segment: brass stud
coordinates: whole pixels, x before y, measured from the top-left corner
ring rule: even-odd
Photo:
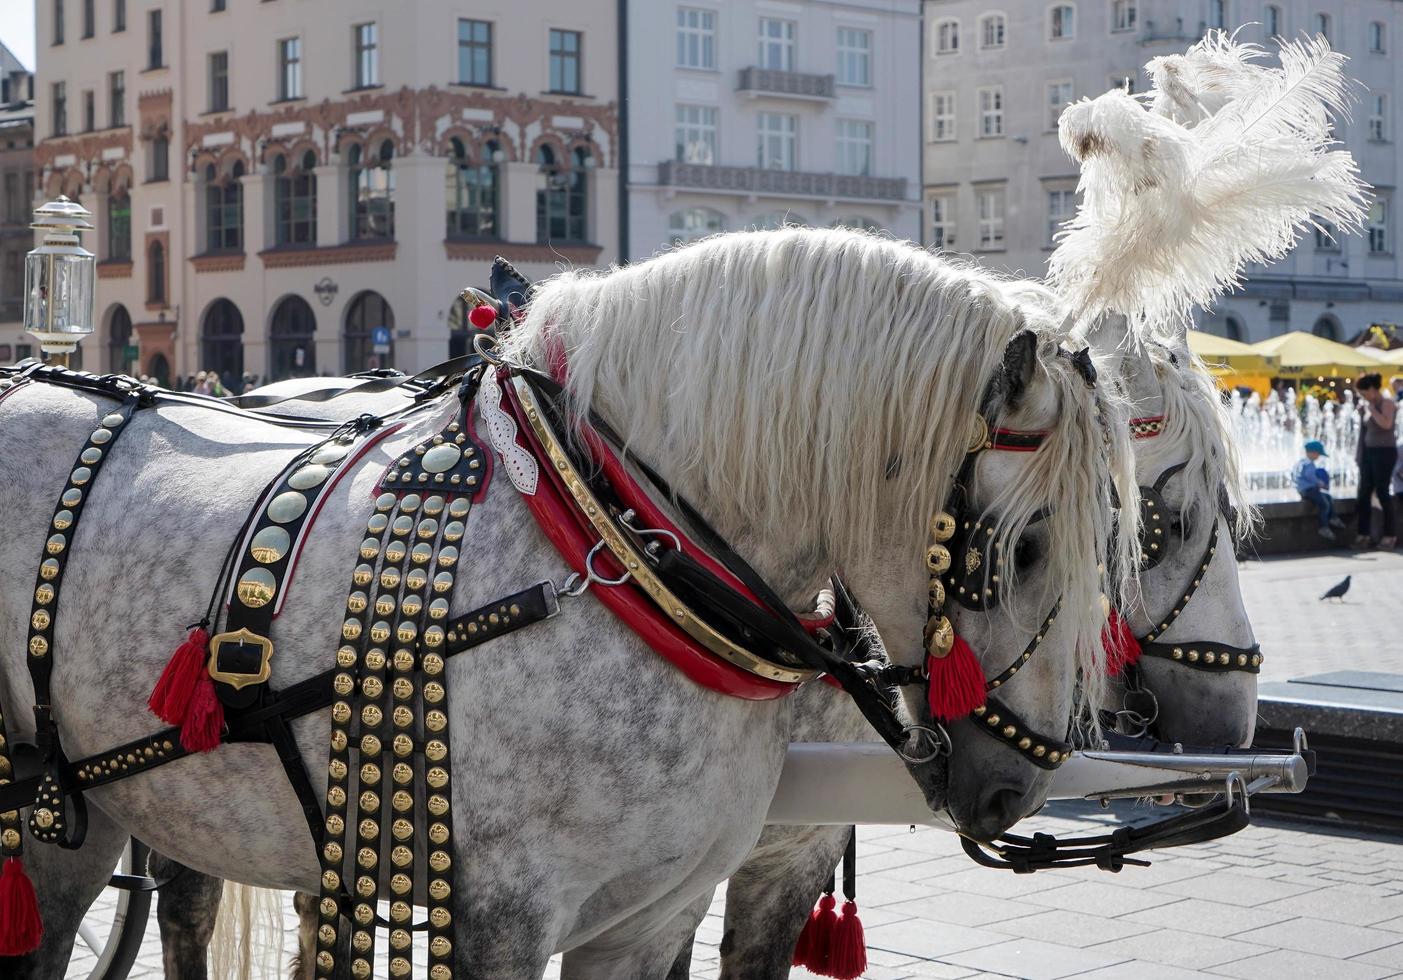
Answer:
[[[443,879],[435,879],[430,882],[428,889],[430,896],[437,901],[443,901],[448,897],[451,892],[449,884]]]
[[[1026,751],[1031,747],[1031,739],[1027,737],[1023,737],[1017,742],[1018,749]]]
[[[1046,754],[1046,747],[1040,744],[1033,747],[1033,756],[1041,758]]]
[[[1016,730],[1015,726],[1009,725],[1002,728],[1002,733],[1005,738],[1013,738],[1016,734]]]

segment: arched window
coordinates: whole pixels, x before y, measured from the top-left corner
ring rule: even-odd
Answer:
[[[352,146],[348,156],[350,199],[351,236],[354,239],[394,238],[394,175],[392,167],[394,148],[392,141],[386,139],[372,153],[365,153],[359,144]]]
[[[164,248],[160,240],[151,242],[148,251],[147,302],[165,304],[167,299],[166,292],[166,276]]]
[[[725,230],[724,216],[719,212],[708,208],[694,207],[675,212],[670,215],[668,228],[670,244],[676,245],[696,240]]]
[[[1315,32],[1329,41],[1331,37],[1331,18],[1329,14],[1323,13],[1318,13],[1315,17],[1315,24]]]
[[[1225,336],[1229,339],[1241,342],[1246,342],[1246,334],[1245,329],[1241,321],[1238,317],[1229,314],[1225,319],[1224,323],[1225,331]]]
[[[269,363],[268,381],[272,382],[291,377],[311,376],[316,374],[315,315],[310,305],[299,296],[285,297],[275,308],[270,326]]]
[[[1338,320],[1334,317],[1327,314],[1317,319],[1311,331],[1314,335],[1337,341],[1340,339],[1340,328]]]
[[[129,262],[131,258],[131,201],[128,191],[124,189],[110,194],[107,199],[107,260],[117,262]]]
[[[243,342],[244,325],[242,315],[236,306],[228,299],[222,298],[215,300],[205,313],[201,331],[201,369],[216,372],[226,389],[235,392],[242,390],[241,377],[244,371]]]
[[[132,344],[132,319],[124,306],[118,305],[113,310],[109,317],[107,336],[107,347],[106,370],[112,373],[131,374],[134,358],[128,358],[128,349]]]
[[[344,326],[344,365],[346,374],[393,366],[394,315],[384,297],[374,291],[366,291],[357,295],[348,306]]]
[[[241,161],[235,161],[228,173],[220,175],[213,164],[207,165],[205,173],[205,197],[206,251],[210,253],[241,251],[243,246],[242,229],[242,177],[245,171]]]
[[[448,322],[450,333],[448,357],[453,358],[467,355],[472,352],[473,337],[482,332],[469,321],[469,308],[465,300],[460,296],[454,302],[448,314]]]
[[[1276,5],[1267,5],[1264,12],[1264,26],[1266,37],[1271,38],[1283,36],[1283,23],[1281,7]]]
[[[170,367],[167,359],[161,352],[152,355],[147,364],[147,372],[161,387],[169,387],[170,381]]]
[[[946,55],[958,53],[960,44],[959,29],[959,21],[955,19],[945,19],[937,22],[934,26],[934,46],[936,55]]]
[[[557,162],[554,151],[544,144],[538,151],[537,160],[540,170],[540,184],[537,193],[537,242],[587,242],[587,228],[588,170],[592,165],[592,159],[587,150],[581,147],[572,152],[569,165]]]
[[[876,231],[881,230],[881,225],[873,219],[860,215],[847,215],[838,218],[832,222],[831,228],[846,228],[855,230]]]
[[[448,167],[446,186],[446,237],[451,238],[500,238],[497,218],[499,205],[499,163],[504,155],[498,143],[490,140],[483,144],[476,161],[470,159],[464,143],[456,137],[451,140],[451,156]]]
[[[308,149],[293,166],[285,155],[279,154],[273,161],[274,182],[275,244],[279,246],[296,245],[314,245],[317,239],[316,224],[316,177],[314,171],[316,164],[315,154]]]
[[[1076,26],[1075,7],[1070,4],[1055,4],[1049,10],[1049,37],[1054,40],[1075,38],[1076,33]]]
[[[981,17],[979,23],[980,49],[995,49],[1004,47],[1006,31],[1006,17],[1001,13],[990,13]]]

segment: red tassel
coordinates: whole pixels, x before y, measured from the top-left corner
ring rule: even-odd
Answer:
[[[1102,641],[1107,656],[1106,671],[1108,676],[1115,677],[1120,675],[1125,668],[1135,664],[1141,656],[1142,651],[1141,646],[1128,623],[1113,608],[1109,613],[1107,623],[1103,630]]]
[[[223,708],[215,690],[213,681],[206,670],[201,673],[190,701],[189,710],[182,725],[180,737],[181,744],[191,752],[208,752],[219,746],[224,722]]]
[[[832,942],[832,936],[838,920],[835,911],[836,900],[832,894],[824,894],[812,911],[796,944],[792,965],[801,966],[819,975],[826,975],[827,963]]]
[[[942,658],[929,655],[927,659],[929,708],[933,717],[941,722],[949,722],[968,715],[976,708],[985,703],[986,685],[983,669],[968,643],[956,634],[950,652]]]
[[[34,888],[19,858],[12,857],[5,861],[3,870],[0,874],[0,956],[20,956],[33,952],[39,945],[44,931]]]
[[[833,931],[827,964],[828,969],[827,976],[840,980],[856,980],[868,967],[864,931],[855,901],[849,900],[844,903],[841,914]]]
[[[472,326],[480,330],[486,330],[494,324],[497,318],[495,309],[485,304],[473,308],[469,313],[469,320]]]
[[[189,634],[186,640],[175,650],[152,691],[148,703],[149,709],[160,719],[170,725],[184,724],[200,675],[207,675],[207,665],[209,634],[203,626],[196,626]]]

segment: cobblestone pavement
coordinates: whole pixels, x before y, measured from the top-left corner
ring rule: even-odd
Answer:
[[[1365,980],[1403,976],[1403,841],[1263,819],[1235,837],[1162,853],[1149,868],[1129,868],[1117,875],[1091,870],[1068,870],[1019,876],[978,868],[961,853],[952,836],[938,831],[875,827],[861,830],[859,897],[869,945],[869,980],[996,976],[1050,980],[1063,977],[1142,980],[1214,975],[1252,980]],[[1277,680],[1343,668],[1403,672],[1403,555],[1372,552],[1251,561],[1242,565],[1243,589],[1260,644],[1268,654],[1263,679]],[[1088,833],[1116,816],[1076,803],[1060,803],[1019,827],[1021,832]],[[720,890],[698,934],[693,963],[694,978],[717,977],[725,890]],[[160,953],[152,923],[132,978],[161,977]],[[1354,576],[1344,603],[1321,603],[1317,597],[1347,574]],[[81,942],[67,976],[84,978],[93,961]],[[285,908],[285,954],[291,955],[296,929],[289,901]],[[807,971],[795,969],[792,978],[809,978]],[[1147,810],[1118,811],[1143,818]],[[558,960],[547,976],[559,977]],[[254,976],[274,976],[271,967]]]

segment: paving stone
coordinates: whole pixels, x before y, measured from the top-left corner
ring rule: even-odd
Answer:
[[[866,929],[866,937],[869,948],[874,947],[923,959],[945,959],[951,954],[1004,941],[1010,937],[990,930],[940,923],[912,918],[898,923]]]
[[[1386,889],[1377,886],[1338,885],[1268,903],[1261,908],[1355,925],[1366,926],[1403,916],[1403,897],[1391,895]]]
[[[933,877],[919,881],[907,881],[882,875],[863,875],[858,880],[858,902],[863,908],[888,906],[948,892],[939,877]]]
[[[1372,928],[1385,930],[1394,932],[1403,933],[1403,917],[1372,924]]]
[[[984,975],[977,971],[967,968],[943,963],[927,961],[922,961],[904,968],[909,971],[901,974],[903,980],[975,980]]]
[[[1191,978],[1200,978],[1205,975],[1196,971],[1180,969],[1170,966],[1138,960],[1131,960],[1119,964],[1090,971],[1076,975],[1076,980],[1191,980]]]
[[[1082,949],[1029,939],[1019,938],[941,958],[947,962],[1029,980],[1054,980],[1113,965],[1125,961],[1129,957],[1098,952],[1094,949]]]
[[[1179,900],[1179,896],[1164,891],[1148,889],[1140,890],[1095,882],[1078,882],[1025,896],[1028,903],[1099,916],[1111,917],[1173,903]]]
[[[1062,872],[1039,872],[1027,875],[1017,875],[985,869],[968,867],[961,871],[944,875],[938,880],[941,887],[952,892],[980,894],[992,897],[1025,900],[1031,895],[1077,883]]]
[[[1271,951],[1274,947],[1168,929],[1163,929],[1131,937],[1090,947],[1094,951],[1121,955],[1127,958],[1137,958],[1163,964],[1200,970]]]
[[[1150,927],[1162,927],[1169,925],[1187,932],[1218,937],[1235,936],[1247,931],[1286,921],[1294,916],[1288,913],[1258,908],[1249,908],[1201,899],[1184,899],[1172,905],[1128,914],[1117,921],[1130,921]]]
[[[1242,933],[1234,937],[1242,941],[1344,959],[1396,944],[1396,933],[1310,918],[1298,918]]]
[[[887,907],[889,911],[938,922],[972,926],[1001,924],[1021,916],[1034,915],[1045,911],[1039,906],[986,896],[947,892],[942,894],[900,903]]]
[[[1047,909],[1035,915],[1019,917],[1000,924],[998,930],[1015,936],[1076,947],[1084,947],[1154,931],[1153,925],[1130,921],[1126,918],[1104,918],[1058,909]],[[1147,911],[1146,915],[1156,914]]]
[[[915,963],[926,962],[908,954],[898,953],[874,947],[869,944],[868,951],[868,959],[869,963],[883,966],[896,967]]]
[[[1175,856],[1173,860],[1165,860],[1166,854],[1151,855],[1152,864],[1148,867],[1128,867],[1113,876],[1094,867],[1059,870],[1058,875],[1077,881],[1108,882],[1125,887],[1138,888],[1151,888],[1172,881],[1177,881],[1195,877],[1226,867],[1222,860]]]
[[[1403,971],[1403,943],[1360,954],[1356,957],[1351,958],[1350,962],[1358,962],[1387,967],[1394,970]]]
[[[882,871],[886,875],[908,881],[925,881],[935,879],[943,879],[944,876],[978,868],[963,854],[925,860],[929,856],[919,852],[906,852],[908,865],[892,865]],[[985,874],[990,873],[984,869]]]
[[[1289,950],[1276,950],[1262,955],[1237,961],[1214,968],[1215,974],[1249,980],[1379,980],[1392,974],[1390,969],[1350,960],[1340,960]]]
[[[1222,870],[1182,881],[1168,883],[1159,887],[1156,891],[1192,898],[1200,898],[1251,907],[1262,905],[1308,891],[1308,887],[1271,879],[1263,879],[1226,870]]]

